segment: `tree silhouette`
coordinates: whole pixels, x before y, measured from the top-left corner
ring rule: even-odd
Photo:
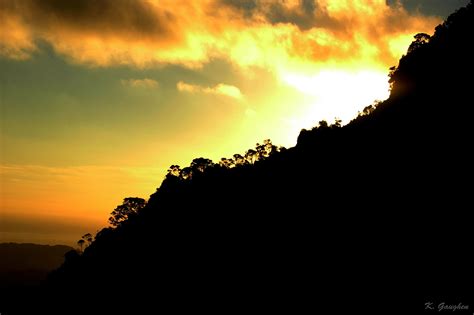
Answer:
[[[193,171],[193,172],[197,172],[202,173],[208,168],[212,167],[214,165],[212,161],[212,160],[205,158],[197,158],[192,161],[190,166]]]
[[[181,172],[181,169],[179,165],[171,165],[169,169],[168,170],[168,175],[172,176],[179,177]]]
[[[81,253],[83,252],[83,248],[85,241],[84,239],[80,239],[80,241],[79,239],[77,243],[80,247],[80,251]]]
[[[236,166],[244,165],[246,162],[245,158],[240,154],[234,154],[233,156],[235,163]]]
[[[410,53],[414,52],[414,51],[430,41],[431,37],[429,34],[423,33],[419,33],[414,36],[415,40],[410,45],[408,49],[408,53]]]
[[[93,241],[93,237],[90,233],[86,233],[86,234],[82,236],[82,239],[86,241],[87,242],[87,246],[89,246]]]
[[[248,164],[253,164],[258,160],[258,156],[257,151],[256,151],[252,149],[248,149],[245,154],[245,158]]]
[[[180,178],[184,180],[192,179],[193,171],[191,167],[186,167],[182,169],[180,173]]]
[[[129,197],[125,198],[122,205],[117,206],[111,214],[111,217],[109,218],[109,222],[112,226],[116,227],[120,226],[131,217],[135,215],[142,209],[146,206],[146,202],[144,199],[136,197]]]

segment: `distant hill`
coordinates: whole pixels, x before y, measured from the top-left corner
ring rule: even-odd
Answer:
[[[128,221],[119,216],[117,227],[103,229],[83,254],[69,255],[64,264],[50,275],[45,291],[52,296],[82,297],[86,291],[88,304],[76,303],[75,311],[86,314],[91,305],[105,307],[110,314],[128,307],[136,314],[172,310],[186,312],[273,312],[335,314],[423,314],[425,302],[470,303],[473,279],[472,236],[472,181],[474,156],[471,148],[474,137],[472,80],[474,55],[471,40],[474,27],[474,6],[472,2],[468,6],[457,11],[437,28],[434,35],[418,34],[406,54],[390,72],[391,94],[389,99],[366,110],[346,126],[321,122],[314,129],[302,131],[294,148],[280,149],[267,141],[253,149],[217,164],[203,158],[195,159],[189,167],[172,166],[165,179],[143,209],[128,212],[127,204],[115,210],[128,215]],[[62,313],[54,304],[44,304],[45,310]]]
[[[39,285],[41,281],[45,280],[48,273],[57,268],[64,262],[64,256],[66,252],[73,250],[71,247],[63,245],[55,245],[55,246],[24,243],[0,243],[0,287],[7,287],[25,285]]]

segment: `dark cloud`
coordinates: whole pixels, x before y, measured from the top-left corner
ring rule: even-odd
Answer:
[[[241,11],[242,15],[248,18],[252,16],[258,7],[258,0],[219,0],[218,2],[217,0],[217,5],[221,5],[225,6]]]
[[[87,0],[75,1],[53,0],[23,0],[19,1],[11,0],[3,0],[2,6],[12,14],[20,16],[27,22],[34,21],[36,27],[40,27],[40,31],[45,28],[58,27],[80,29],[84,31],[121,32],[138,36],[151,36],[164,35],[169,36],[172,28],[170,26],[174,19],[172,13],[168,11],[157,12],[151,4],[145,1],[125,0]]]
[[[273,24],[286,23],[295,25],[302,30],[307,30],[316,27],[334,26],[338,23],[331,19],[323,8],[319,6],[317,2],[313,0],[299,0],[296,5],[288,5],[288,1],[276,1],[254,0],[218,0],[217,4],[229,7],[237,11],[245,18],[249,19],[263,16],[266,22]]]
[[[290,23],[295,25],[299,27],[300,29],[305,30],[309,29],[315,26],[316,22],[316,5],[313,1],[309,0],[301,1],[298,6],[294,8],[288,8],[284,6],[281,2],[276,2],[271,4],[269,10],[266,12],[268,21],[273,24],[282,23]]]
[[[141,66],[152,62],[156,59],[155,55],[171,46],[183,45],[184,41],[182,27],[179,23],[178,19],[184,15],[178,11],[181,6],[173,7],[171,0],[155,2],[144,0],[0,0],[0,28],[10,30],[0,37],[0,54],[9,58],[21,60],[28,59],[34,51],[39,50],[38,43],[43,41],[52,45],[55,51],[65,56],[72,61],[91,65],[134,64]]]
[[[445,18],[455,11],[455,10],[468,4],[470,0],[386,0],[387,4],[393,7],[400,3],[405,9],[411,13],[419,13],[423,15],[429,15],[440,16]]]

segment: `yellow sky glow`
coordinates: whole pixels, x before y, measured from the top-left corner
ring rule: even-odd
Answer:
[[[86,0],[73,19],[52,1],[4,1],[0,7],[0,57],[10,60],[33,60],[40,49],[38,42],[46,42],[58,57],[73,65],[98,71],[116,67],[127,67],[136,71],[174,66],[193,72],[208,80],[201,82],[179,78],[172,84],[151,77],[117,78],[117,89],[127,89],[128,93],[149,93],[150,102],[160,103],[153,98],[171,85],[172,96],[190,104],[171,104],[176,111],[194,111],[185,128],[177,128],[173,133],[173,139],[150,141],[131,153],[116,154],[108,142],[94,155],[75,147],[74,141],[92,143],[98,139],[124,140],[113,138],[113,132],[83,128],[59,150],[56,145],[23,138],[3,140],[5,153],[9,150],[23,156],[37,156],[26,163],[0,163],[0,198],[3,215],[31,214],[64,218],[68,222],[79,217],[86,218],[94,230],[123,198],[129,196],[148,197],[160,183],[169,164],[189,164],[191,159],[202,155],[217,160],[221,157],[243,152],[264,138],[271,138],[276,145],[293,146],[300,129],[314,127],[319,120],[342,119],[345,124],[366,106],[388,97],[388,68],[395,65],[417,32],[431,33],[441,18],[410,14],[401,6],[388,7],[385,0],[315,0],[315,11],[308,11],[300,1],[258,1],[252,10],[221,0],[155,0],[123,2],[108,0],[100,1],[104,14],[96,14],[94,1]],[[224,74],[203,75],[205,67],[219,59],[230,65],[240,79],[231,82]],[[76,158],[83,157],[78,166],[67,166],[66,160],[73,151]],[[59,237],[47,238],[48,242],[63,242]],[[54,161],[46,165],[43,160]],[[176,121],[185,119],[183,114]],[[192,109],[182,110],[185,105]]]

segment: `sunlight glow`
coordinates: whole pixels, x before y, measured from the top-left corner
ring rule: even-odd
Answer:
[[[389,87],[387,75],[384,71],[368,70],[351,72],[342,70],[324,70],[313,76],[307,76],[289,73],[283,77],[284,82],[302,92],[314,98],[314,103],[312,107],[308,109],[307,115],[298,119],[300,126],[310,127],[315,125],[316,120],[326,119],[330,121],[336,118],[341,120],[346,123],[356,116],[358,111],[378,100],[384,100],[388,98],[389,94]]]

